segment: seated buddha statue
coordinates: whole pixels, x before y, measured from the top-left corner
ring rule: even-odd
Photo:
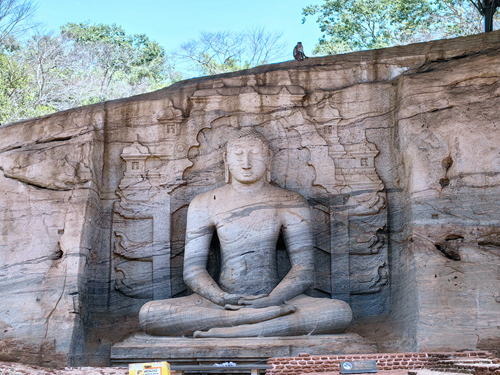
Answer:
[[[141,309],[139,317],[141,326],[146,333],[159,336],[228,337],[260,337],[342,333],[351,322],[352,313],[348,304],[339,300],[309,297],[303,293],[312,285],[314,276],[313,243],[310,208],[307,202],[300,194],[274,186],[269,183],[271,152],[265,138],[252,128],[243,128],[228,141],[224,155],[226,178],[225,186],[197,195],[188,207],[183,278],[186,284],[194,293],[188,296],[147,302]],[[215,231],[220,242],[220,272],[217,283],[207,270],[210,246]],[[291,264],[289,271],[281,280],[278,275],[276,246],[281,232]]]

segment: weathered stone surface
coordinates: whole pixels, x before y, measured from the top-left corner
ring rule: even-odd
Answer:
[[[2,306],[0,310],[1,346],[10,349],[2,350],[2,358],[10,358],[11,353],[21,357],[26,353],[26,361],[46,365],[53,365],[66,362],[69,353],[75,353],[74,340],[80,341],[81,314],[86,286],[86,266],[94,230],[92,219],[97,214],[91,201],[96,201],[96,186],[101,186],[100,175],[102,156],[102,105],[83,110],[78,110],[57,114],[48,120],[36,120],[2,128],[0,164],[4,176],[0,184],[2,192],[1,229],[1,253],[0,284]]]
[[[306,294],[349,302],[358,332],[382,319],[397,338],[390,343],[397,350],[476,349],[499,341],[500,235],[500,125],[498,116],[500,85],[500,33],[495,32],[465,38],[275,64],[240,72],[185,81],[153,93],[82,108],[0,127],[0,301],[0,340],[2,347],[29,348],[31,363],[52,365],[64,363],[107,364],[111,346],[139,330],[138,311],[145,302],[190,294],[182,279],[187,206],[195,196],[224,185],[223,153],[225,140],[239,127],[252,125],[267,138],[274,155],[271,167],[271,183],[302,195],[312,208],[315,269],[315,282]],[[280,278],[290,269],[283,241],[277,244]],[[213,275],[217,274],[217,253],[213,251],[208,266]],[[0,360],[13,354],[2,350]]]
[[[229,360],[241,363],[253,363],[266,360],[272,357],[285,357],[296,356],[301,353],[334,354],[376,353],[376,346],[356,334],[321,335],[293,337],[278,337],[260,338],[254,337],[222,340],[214,338],[186,338],[156,337],[141,333],[133,336],[121,343],[113,346],[112,351],[112,362],[116,365],[132,362],[140,362],[147,358],[156,358],[167,361],[172,364],[210,364]]]

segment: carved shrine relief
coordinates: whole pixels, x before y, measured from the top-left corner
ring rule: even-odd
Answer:
[[[298,133],[300,145],[309,151],[308,164],[314,168],[315,174],[312,184],[324,188],[331,198],[326,203],[313,205],[316,249],[316,277],[315,294],[344,300],[356,306],[353,310],[356,315],[374,315],[384,312],[388,299],[387,214],[385,188],[376,170],[375,159],[379,152],[375,144],[369,142],[364,131],[361,135],[362,141],[356,144],[343,144],[338,134],[338,127],[343,118],[329,96],[322,93],[312,96],[303,108],[304,88],[292,86],[257,86],[253,87],[221,87],[197,90],[191,98],[190,114],[186,120],[171,102],[156,120],[161,140],[157,144],[146,147],[137,140],[123,150],[122,157],[126,164],[126,169],[117,192],[119,200],[115,203],[113,225],[113,254],[115,274],[115,288],[127,297],[143,299],[170,298],[182,285],[182,280],[171,280],[172,242],[170,194],[176,188],[186,183],[183,179],[184,171],[193,164],[187,157],[188,150],[200,142],[199,136],[204,129],[211,129],[216,122],[235,129],[256,124],[262,127],[268,126],[269,135],[281,128],[280,137],[288,137],[291,131]],[[376,307],[366,301],[373,299],[374,294],[379,302]],[[161,163],[149,163],[154,159]],[[309,198],[315,195],[311,189]],[[302,194],[308,198],[307,190]],[[286,147],[286,140],[280,144]],[[284,152],[294,152],[294,148]]]
[[[170,101],[166,107],[156,119],[160,141],[149,148],[137,140],[123,149],[121,157],[126,163],[125,172],[115,193],[119,199],[115,202],[113,212],[113,261],[114,287],[126,297],[144,299],[170,298],[171,294],[170,267],[170,193],[184,182],[182,176],[185,169],[192,164],[187,158],[188,146],[182,138],[181,125],[184,119],[180,110],[175,108]]]
[[[167,106],[156,119],[158,124],[162,125],[161,130],[161,137],[166,140],[166,142],[170,144],[175,143],[179,139],[181,132],[181,124],[184,118],[183,119],[182,111],[174,107],[172,102],[169,102]]]
[[[156,169],[149,170],[147,162],[152,156],[148,148],[136,140],[133,144],[124,148],[121,157],[126,163],[126,169],[116,192],[119,200],[114,203],[113,226],[113,269],[115,289],[124,295],[133,298],[157,298],[161,296],[168,297],[169,293],[168,280],[162,273],[154,271],[169,266],[168,236],[169,222],[164,220],[165,213],[160,209],[166,204],[168,208],[169,199],[167,190],[161,186],[162,173]]]
[[[121,157],[126,163],[126,167],[124,175],[120,183],[120,190],[128,189],[142,188],[138,185],[146,179],[146,159],[151,156],[148,148],[139,143],[138,138],[133,144],[124,148]]]
[[[332,298],[338,298],[358,305],[353,309],[356,315],[375,315],[383,312],[389,298],[388,280],[387,215],[385,187],[375,168],[375,158],[379,152],[375,144],[369,142],[363,130],[361,142],[356,144],[343,144],[338,135],[338,125],[342,119],[338,109],[333,105],[331,98],[323,93],[311,94],[307,110],[310,120],[310,126],[305,118],[302,125],[295,128],[301,135],[303,143],[311,152],[311,165],[316,169],[316,178],[313,184],[320,185],[330,193],[345,198],[333,200],[329,208],[330,215],[331,291]],[[369,300],[371,294],[378,294],[382,302],[375,307],[358,301]],[[328,151],[318,152],[325,143]]]

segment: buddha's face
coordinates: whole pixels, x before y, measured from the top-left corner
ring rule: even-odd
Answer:
[[[265,178],[267,167],[270,161],[269,151],[266,145],[259,139],[251,137],[244,137],[230,142],[227,149],[226,160],[231,176],[240,183],[251,184],[259,181]]]

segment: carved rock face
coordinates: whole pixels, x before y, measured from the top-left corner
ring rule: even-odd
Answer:
[[[0,318],[5,346],[12,340],[40,353],[32,362],[50,361],[62,365],[84,352],[105,353],[108,344],[138,330],[137,311],[146,301],[189,295],[188,289],[182,280],[187,208],[194,196],[224,185],[223,144],[237,129],[254,124],[270,143],[272,184],[302,194],[312,208],[315,270],[311,295],[350,301],[355,318],[382,319],[395,325],[390,329],[401,338],[393,343],[397,350],[441,350],[472,349],[498,341],[499,272],[498,229],[500,225],[500,157],[499,150],[500,32],[408,46],[275,64],[237,73],[188,81],[150,94],[76,109],[0,127]],[[290,267],[284,244],[278,239],[278,274],[282,278]],[[218,241],[214,238],[208,265],[214,277],[219,273]],[[259,170],[250,180],[259,176],[266,162],[252,162]]]

